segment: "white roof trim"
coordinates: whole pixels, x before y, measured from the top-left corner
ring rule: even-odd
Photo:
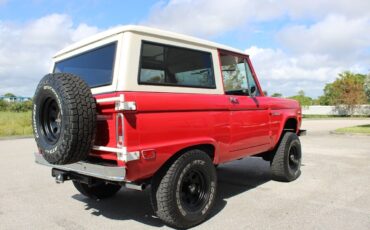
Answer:
[[[127,32],[131,32],[145,34],[158,37],[179,40],[183,42],[192,43],[197,45],[226,50],[238,53],[245,54],[245,52],[231,47],[201,39],[190,36],[158,29],[142,26],[130,25],[125,26],[120,26],[97,34],[82,40],[71,45],[63,49],[55,54],[54,57],[55,58],[64,54],[72,51],[95,42],[117,34]]]

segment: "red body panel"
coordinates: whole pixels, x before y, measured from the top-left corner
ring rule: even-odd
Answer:
[[[123,93],[126,101],[136,101],[137,111],[124,112],[125,122],[125,145],[129,151],[138,151],[154,149],[156,153],[156,158],[146,160],[142,158],[127,163],[127,180],[133,181],[150,177],[172,156],[182,149],[196,145],[205,144],[214,146],[215,152],[214,163],[217,164],[260,153],[269,150],[275,146],[286,119],[290,117],[297,117],[297,102],[290,100],[271,98],[262,96],[253,98],[244,96],[214,95],[173,93],[128,92],[118,92],[113,94],[97,95],[97,98],[113,97]],[[98,132],[96,144],[112,147],[116,147],[114,106],[112,102],[98,106],[100,120],[98,126]],[[116,154],[98,151],[94,151],[92,155],[107,159],[116,160]],[[237,97],[238,103],[231,103],[230,97]],[[124,162],[117,161],[121,166]]]

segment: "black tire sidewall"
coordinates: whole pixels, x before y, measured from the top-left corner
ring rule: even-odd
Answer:
[[[290,181],[294,180],[299,177],[301,173],[300,169],[301,163],[301,155],[302,157],[301,149],[301,145],[298,136],[294,133],[289,132],[284,135],[288,135],[288,137],[285,143],[284,150],[284,166],[286,175]],[[298,168],[295,170],[291,169],[290,165],[289,164],[289,153],[290,149],[293,145],[294,146],[296,147],[298,152],[299,152],[300,157],[299,161],[300,161]]]
[[[179,168],[179,172],[176,179],[174,198],[176,202],[176,206],[181,217],[188,222],[199,222],[205,219],[209,211],[212,207],[216,195],[216,191],[217,181],[215,173],[214,174],[215,168],[211,163],[211,165],[203,159],[198,159],[194,160],[189,160],[186,165],[185,163],[182,168]],[[206,183],[207,188],[206,197],[207,202],[198,210],[193,212],[189,210],[185,207],[183,207],[180,197],[180,189],[182,180],[186,173],[192,169],[196,169],[202,173]]]
[[[40,82],[35,94],[33,106],[32,121],[33,119],[33,131],[36,142],[39,148],[42,152],[44,158],[50,163],[54,163],[58,161],[58,151],[63,143],[64,135],[64,131],[68,125],[69,120],[67,119],[69,110],[64,105],[63,100],[63,96],[60,91],[61,90],[56,90],[58,87],[54,81],[50,81],[50,75],[46,75]],[[42,123],[41,119],[42,115],[42,107],[45,101],[49,97],[56,101],[61,112],[61,127],[60,134],[59,138],[56,143],[52,144],[46,141],[45,135],[42,129]]]

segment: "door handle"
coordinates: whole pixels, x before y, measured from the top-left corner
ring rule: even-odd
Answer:
[[[229,97],[230,102],[234,104],[239,104],[239,102],[238,98],[234,97]]]

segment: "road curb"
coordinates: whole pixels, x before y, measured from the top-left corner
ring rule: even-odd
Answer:
[[[370,137],[370,134],[362,133],[354,133],[344,132],[330,131],[330,134],[334,135],[347,136],[366,136]]]
[[[0,137],[0,141],[5,140],[11,140],[22,139],[26,139],[33,138],[33,135],[27,135],[23,136],[12,136]]]

